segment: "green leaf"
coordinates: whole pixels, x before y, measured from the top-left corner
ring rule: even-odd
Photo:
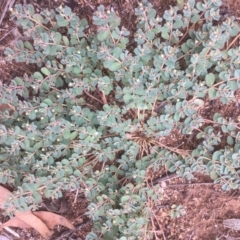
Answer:
[[[230,90],[235,91],[238,89],[238,85],[236,81],[228,81],[227,84]]]
[[[122,53],[122,49],[118,47],[117,47],[113,49],[113,55],[115,58],[119,58]]]
[[[54,56],[56,55],[58,46],[54,45],[55,46],[51,46],[50,49],[49,55]]]
[[[215,121],[219,120],[217,119],[221,117],[221,114],[219,113],[215,113],[213,116],[213,120]]]
[[[148,21],[149,20],[150,20],[154,18],[155,18],[156,14],[157,13],[155,9],[154,10],[153,8],[149,10],[147,14]]]
[[[11,49],[12,48],[6,47],[4,53],[4,54],[9,55],[14,55],[15,54],[13,50]]]
[[[75,131],[70,134],[70,138],[71,140],[75,139],[78,135],[78,132]]]
[[[80,177],[81,176],[81,172],[79,170],[75,170],[74,173],[74,174],[76,177]]]
[[[35,120],[36,116],[36,112],[33,110],[29,113],[28,118],[31,120]]]
[[[62,38],[65,46],[69,46],[69,39],[65,36],[62,37]]]
[[[110,30],[107,30],[103,31],[99,33],[98,33],[97,37],[99,41],[103,41],[107,39],[110,34]]]
[[[69,129],[67,127],[63,132],[63,137],[66,139],[70,139],[71,135],[71,133]]]
[[[211,171],[210,174],[210,176],[212,180],[216,180],[218,177],[218,175],[215,171]]]
[[[81,72],[82,71],[81,68],[77,67],[79,66],[74,66],[72,70],[73,73],[77,74]]]
[[[222,125],[221,128],[224,133],[228,133],[228,129],[226,125]]]
[[[47,98],[48,99],[44,99],[43,103],[45,103],[49,106],[51,106],[53,103],[51,99]]]
[[[37,21],[38,23],[42,23],[43,21],[43,17],[39,14],[34,14],[33,17],[33,19]]]
[[[70,8],[67,6],[64,7],[64,12],[65,16],[70,16],[71,12],[72,14],[71,8]]]
[[[132,99],[132,95],[130,94],[125,94],[123,97],[124,102],[127,103]]]
[[[103,62],[105,68],[109,68],[114,62],[114,60],[107,60]]]
[[[222,152],[220,151],[215,151],[212,157],[212,160],[215,161],[219,161],[219,159],[222,154]]]
[[[178,20],[174,22],[173,27],[174,29],[178,29],[182,27],[183,25],[183,21],[182,20]]]
[[[238,80],[240,80],[240,69],[236,69],[234,72],[234,77]]]
[[[57,23],[60,27],[64,27],[68,26],[69,22],[68,20],[64,19],[59,19],[58,18]]]
[[[155,35],[156,34],[152,31],[147,31],[146,34],[147,39],[151,41],[152,40],[154,39]]]
[[[109,66],[109,70],[112,71],[116,71],[120,69],[121,68],[121,64],[117,62],[115,62]]]
[[[51,50],[51,46],[49,45],[45,47],[43,53],[43,54],[48,55],[49,55],[49,54]]]
[[[22,79],[18,77],[17,77],[15,78],[14,79],[14,80],[17,84],[19,86],[24,86],[24,83]]]
[[[213,88],[209,88],[208,90],[208,94],[210,99],[214,99],[216,96],[217,91]]]
[[[46,198],[50,198],[52,195],[51,191],[47,188],[46,188],[44,192],[44,194]]]
[[[29,97],[29,92],[28,88],[25,87],[23,91],[23,95],[22,96],[26,99],[30,98]]]
[[[23,143],[23,145],[24,143],[23,148],[26,149],[30,148],[30,142],[27,138]]]
[[[228,99],[227,97],[220,97],[220,101],[224,104],[227,104],[229,100]]]
[[[180,118],[180,113],[178,112],[177,111],[174,115],[174,121],[177,122],[179,121],[181,117]]]
[[[79,166],[81,166],[85,163],[86,159],[84,158],[79,158],[78,161]]]
[[[23,41],[19,40],[17,43],[19,49],[22,50],[24,49],[24,46]]]
[[[42,104],[41,102],[40,107],[45,108],[49,107],[48,106],[47,104],[43,103]]]
[[[54,36],[55,43],[58,45],[59,44],[60,44],[62,36],[59,32],[56,32]]]
[[[74,36],[72,36],[70,40],[71,45],[77,45],[79,43],[77,38]]]
[[[162,38],[168,40],[170,36],[169,36],[168,32],[162,32],[161,34]]]
[[[37,142],[37,143],[33,145],[33,150],[36,151],[42,147],[43,146],[43,142]]]
[[[195,23],[199,21],[200,20],[200,16],[197,14],[195,15],[193,15],[191,19],[191,23]]]
[[[92,69],[89,67],[84,69],[83,68],[83,73],[87,74],[91,74],[92,73]]]
[[[207,10],[206,9],[206,7],[207,5],[201,2],[197,2],[196,6],[198,10],[203,11]]]
[[[230,79],[228,72],[227,71],[223,71],[219,73],[219,78],[223,80],[224,81],[228,81],[229,77]]]
[[[49,70],[45,67],[42,67],[41,70],[42,73],[48,76],[51,74]]]
[[[205,78],[205,79],[207,86],[211,87],[214,83],[215,81],[215,75],[212,73],[210,73],[206,75]]]
[[[113,16],[115,17],[111,20],[113,21],[110,21],[110,28],[111,30],[119,26],[121,22],[121,18],[116,16]]]
[[[60,162],[64,165],[69,165],[69,161],[70,160],[64,159]]]
[[[56,82],[55,85],[57,87],[62,87],[64,83],[63,84],[63,80],[59,77],[58,77]]]
[[[27,49],[32,50],[34,49],[32,45],[29,41],[25,41],[27,42],[24,42],[24,45]]]
[[[35,201],[35,203],[41,203],[42,202],[42,198],[40,194],[37,192],[33,192],[32,195]]]
[[[130,196],[126,195],[122,197],[121,198],[121,203],[126,203],[130,198]]]
[[[50,88],[48,83],[47,82],[43,82],[42,87],[42,89],[48,92]]]
[[[20,22],[20,23],[22,27],[26,27],[30,21],[30,19],[22,19]]]
[[[202,107],[204,105],[204,101],[200,99],[196,98],[195,100],[194,98],[194,102],[193,100],[194,104],[195,104],[200,107]]]
[[[227,137],[227,142],[229,145],[233,145],[234,143],[234,139],[230,136]]]
[[[42,41],[46,42],[44,43],[49,43],[49,35],[46,33],[41,33]]]
[[[185,43],[184,42],[181,46],[182,51],[185,53],[187,53],[190,49],[190,47]]]
[[[27,7],[28,10],[30,15],[31,15],[31,16],[35,13],[34,8],[32,4],[28,4]]]

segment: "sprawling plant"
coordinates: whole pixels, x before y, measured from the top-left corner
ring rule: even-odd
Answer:
[[[206,119],[205,103],[218,102],[223,106],[238,104],[236,93],[240,84],[240,48],[233,48],[230,40],[239,33],[239,28],[233,17],[221,21],[219,13],[220,0],[205,0],[196,4],[194,0],[189,0],[180,12],[177,7],[171,7],[161,18],[149,3],[142,2],[135,11],[137,19],[133,42],[128,40],[132,34],[120,24],[121,20],[114,12],[105,12],[104,7],[100,6],[92,18],[95,29],[89,28],[87,21],[78,17],[67,6],[35,13],[33,5],[16,5],[12,12],[12,17],[18,25],[22,27],[25,40],[19,40],[14,47],[5,49],[6,59],[10,61],[24,62],[35,66],[36,71],[31,75],[19,76],[1,87],[0,140],[0,183],[13,185],[17,188],[11,201],[19,209],[36,208],[43,197],[60,198],[64,190],[76,190],[83,191],[89,201],[88,213],[94,223],[93,229],[86,239],[129,239],[152,238],[151,225],[152,220],[151,208],[157,198],[161,197],[161,188],[151,185],[150,175],[162,168],[191,180],[195,171],[209,175],[226,190],[239,188],[240,144],[239,126],[236,116],[223,116],[217,112]],[[183,141],[179,146],[179,141],[174,141],[175,136]]]

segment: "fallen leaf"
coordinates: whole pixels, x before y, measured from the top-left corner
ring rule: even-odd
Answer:
[[[1,230],[5,227],[9,226],[23,228],[33,228],[39,232],[41,234],[44,239],[50,239],[50,237],[52,233],[51,229],[52,229],[57,225],[62,225],[70,229],[74,229],[75,227],[65,218],[61,216],[51,212],[41,211],[37,212],[25,211],[26,212],[15,211],[15,217],[4,223],[0,226],[0,230]],[[4,207],[5,203],[12,194],[10,191],[1,186],[0,187],[0,208],[4,210]]]
[[[41,234],[43,238],[48,239],[49,239],[52,233],[50,230],[43,221],[36,216],[30,211],[25,211],[27,212],[17,212],[16,211],[15,216],[29,225],[36,230]]]
[[[51,212],[41,211],[36,211],[38,212],[33,212],[33,214],[43,221],[48,227],[49,229],[53,229],[56,225],[61,225],[66,227],[70,229],[75,229],[75,228],[72,223],[71,223],[64,217],[57,214]]]
[[[12,218],[0,226],[0,231],[5,227],[17,227],[25,229],[27,228],[31,228],[31,226],[26,223],[18,218],[16,217],[14,217]]]
[[[14,107],[9,104],[2,103],[1,105],[0,103],[0,111],[3,111],[9,109],[11,114],[12,114],[15,109]]]
[[[5,188],[1,186],[0,187],[0,208],[3,209],[4,209],[5,202],[7,201],[7,200],[12,194],[10,191]]]

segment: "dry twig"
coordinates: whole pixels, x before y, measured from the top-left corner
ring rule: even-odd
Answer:
[[[20,238],[19,234],[14,231],[10,228],[8,227],[4,227],[5,230],[14,236],[18,238]],[[2,225],[1,221],[0,224],[1,225]]]
[[[16,0],[7,0],[6,4],[5,5],[4,10],[2,5],[1,7],[3,10],[2,14],[0,18],[0,24],[1,24],[8,10],[8,9],[12,7],[15,1]]]

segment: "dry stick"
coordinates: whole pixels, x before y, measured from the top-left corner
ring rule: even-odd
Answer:
[[[84,0],[84,2],[94,10],[95,9],[92,5],[87,2],[89,1]]]
[[[123,11],[122,5],[120,0],[117,0],[118,5],[121,12]]]
[[[10,64],[13,65],[13,66],[22,70],[30,73],[31,75],[31,71],[30,70],[26,68],[21,66],[21,67],[12,63]],[[15,70],[14,70],[15,72],[17,71]]]
[[[99,103],[104,104],[102,101],[96,98],[89,93],[85,90],[84,89],[84,93],[88,95],[90,97],[94,99],[99,102]]]
[[[0,19],[0,24],[1,24],[9,8],[11,8],[15,1],[16,0],[8,0],[3,11],[2,15]]]
[[[185,186],[189,186],[194,185],[192,186],[197,185],[221,185],[213,182],[213,183],[208,182],[210,183],[188,183],[174,184],[170,184],[166,187],[174,187]]]
[[[19,234],[14,231],[8,227],[4,227],[5,230],[11,234],[18,238],[20,238]],[[1,225],[2,225],[1,221],[0,224]]]
[[[104,92],[105,91],[101,91],[97,88],[98,93],[101,95],[102,100],[104,104],[108,104],[107,101],[106,96]]]
[[[79,190],[77,189],[74,200],[74,204],[76,204],[78,195],[79,194]]]
[[[155,214],[154,213],[153,211],[152,213],[158,224],[160,228],[162,228],[162,224],[161,226]],[[164,239],[165,240],[166,240],[165,234],[163,229],[161,232]]]
[[[15,26],[14,28],[4,35],[0,40],[0,42],[13,31],[17,28]]]
[[[171,174],[161,177],[159,177],[152,181],[152,185],[155,185],[160,183],[161,182],[167,181],[171,179],[179,178],[181,177],[176,174],[178,173],[171,173]]]
[[[103,91],[102,92],[102,99],[104,103],[104,104],[108,104],[106,97]]]
[[[153,215],[153,216],[157,222],[159,226],[160,229],[162,229],[162,235],[164,239],[165,240],[166,240],[165,233],[164,235],[164,230],[162,228],[162,224],[159,223],[158,219],[155,214],[153,210],[152,209],[151,207],[152,212],[151,210],[151,212]]]
[[[147,235],[147,227],[145,227],[144,230],[144,235],[143,240],[145,240]]]
[[[154,222],[152,218],[151,219],[152,226],[154,230],[153,232],[154,232],[155,239],[158,240],[159,240],[159,239],[155,230]]]
[[[240,32],[230,44],[227,48],[228,51],[229,49],[236,41],[240,36]]]

